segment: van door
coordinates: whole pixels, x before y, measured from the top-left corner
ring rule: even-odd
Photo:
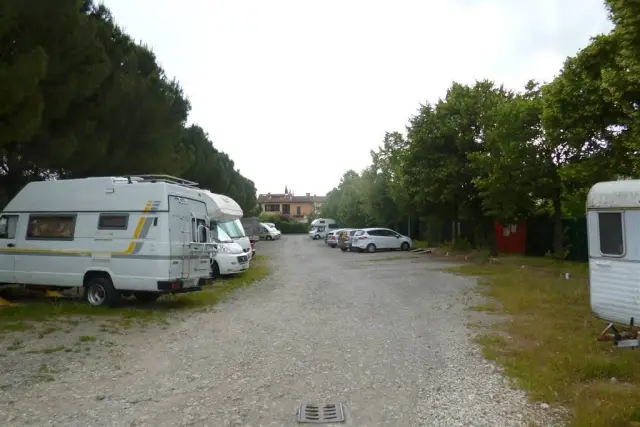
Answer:
[[[170,196],[169,199],[170,257],[170,267],[169,276],[173,279],[184,279],[188,277],[189,270],[187,261],[189,256],[188,246],[191,239],[191,216],[188,201],[183,198],[175,196]]]
[[[4,215],[0,217],[0,283],[14,283],[16,279],[16,267],[15,263],[16,259],[15,249],[16,245],[16,234],[19,217],[18,215]]]

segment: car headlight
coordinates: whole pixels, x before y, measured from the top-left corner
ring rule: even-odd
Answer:
[[[225,245],[224,245],[218,245],[218,252],[223,253],[232,253],[231,247],[230,249],[229,246]]]

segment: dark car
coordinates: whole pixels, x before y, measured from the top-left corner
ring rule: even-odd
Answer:
[[[260,239],[260,223],[258,219],[254,217],[245,217],[240,219],[245,232],[245,234],[250,240],[252,251],[252,256],[255,255],[256,248],[256,244]]]
[[[357,229],[345,229],[340,232],[338,236],[337,242],[337,246],[344,252],[350,250],[351,246],[351,240]]]

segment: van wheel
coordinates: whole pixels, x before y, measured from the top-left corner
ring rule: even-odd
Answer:
[[[88,302],[93,306],[99,307],[102,306],[115,307],[120,303],[121,295],[114,287],[110,278],[106,277],[97,277],[90,280],[88,284],[86,285],[85,296]]]
[[[211,277],[214,279],[216,279],[220,277],[220,271],[218,263],[215,260],[214,263],[212,265],[212,270]]]
[[[372,243],[368,245],[367,246],[366,248],[367,252],[372,253],[376,251],[376,246]]]
[[[313,239],[314,240],[319,240],[320,238],[320,236],[319,235],[315,235]]]
[[[138,301],[147,303],[148,302],[153,302],[157,300],[160,296],[160,293],[156,292],[134,292],[135,297]]]
[[[400,248],[403,251],[408,251],[410,246],[408,242],[403,242]]]
[[[271,235],[267,235],[269,236],[266,236],[266,240],[270,241],[271,240],[273,239]]]
[[[346,252],[347,252],[348,249],[346,247],[342,247],[341,250],[341,251]]]

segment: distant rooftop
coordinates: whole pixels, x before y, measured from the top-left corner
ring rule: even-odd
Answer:
[[[308,193],[302,196],[297,196],[291,193],[287,192],[278,194],[276,193],[258,194],[258,202],[261,203],[323,203],[326,201],[326,196],[318,196],[314,194]]]

